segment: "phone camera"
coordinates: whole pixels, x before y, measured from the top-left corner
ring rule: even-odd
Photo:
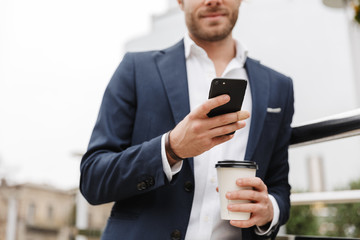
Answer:
[[[215,85],[219,85],[219,81],[217,79],[214,83]]]

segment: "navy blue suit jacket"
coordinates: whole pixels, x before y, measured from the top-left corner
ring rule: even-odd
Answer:
[[[156,240],[171,239],[184,239],[190,214],[194,192],[193,158],[186,159],[180,172],[169,182],[164,174],[161,157],[161,136],[172,128],[190,112],[186,67],[183,40],[175,45],[162,51],[131,53],[126,54],[111,80],[105,92],[97,121],[91,137],[88,149],[81,162],[81,172],[80,189],[85,198],[92,204],[115,202],[102,239],[120,239],[131,240],[152,239]],[[293,89],[291,79],[264,66],[249,57],[245,65],[251,88],[253,105],[249,138],[245,159],[258,162],[259,168],[257,176],[263,179],[269,191],[276,199],[280,208],[280,224],[285,223],[289,216],[290,200],[289,202],[290,188],[288,181],[288,147],[291,130],[290,124],[293,116]],[[253,239],[258,238],[251,229],[243,229],[243,239]],[[268,112],[267,108],[281,108],[280,112]]]

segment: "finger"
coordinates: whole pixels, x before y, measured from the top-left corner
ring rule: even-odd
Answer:
[[[252,190],[237,190],[239,191],[235,191],[226,193],[226,198],[230,200],[247,200],[255,202],[258,202],[264,200],[263,194],[260,192]]]
[[[212,117],[209,121],[210,123],[211,121],[214,126],[221,126],[240,121],[243,121],[250,117],[250,113],[247,111],[240,111],[236,112],[219,115],[219,116]]]
[[[213,143],[212,141],[212,146],[210,147],[213,147],[220,144],[225,142],[228,141],[234,137],[234,135],[221,135],[223,136],[213,137],[212,139]]]
[[[249,228],[255,225],[256,224],[255,219],[251,218],[248,220],[231,220],[230,223],[233,227],[234,226],[240,228]]]
[[[196,109],[195,109],[194,113],[196,116],[200,116],[204,117],[213,109],[220,106],[225,104],[230,101],[230,96],[225,94],[223,95],[221,95],[214,98],[209,99],[201,105]]]
[[[232,112],[234,113],[229,113],[216,116],[208,119],[209,124],[211,124],[210,128],[214,128],[220,126],[222,126],[237,122],[239,121],[238,118],[238,112]]]
[[[263,216],[257,215],[252,213],[250,219],[248,220],[231,220],[230,223],[232,225],[241,228],[247,228],[251,227],[255,225],[259,226],[263,226],[268,223],[272,221],[272,219],[268,220],[263,218],[265,217]]]
[[[232,212],[248,212],[252,213],[258,211],[257,204],[251,203],[238,203],[236,204],[229,204],[227,207],[228,210]]]
[[[209,136],[212,137],[216,137],[225,135],[229,133],[231,133],[237,130],[244,128],[246,125],[246,123],[242,121],[243,122],[237,122],[230,124],[213,128],[209,131]]]
[[[240,121],[245,120],[250,117],[250,113],[247,111],[240,111],[236,112],[237,114],[237,118],[238,120],[236,121]]]
[[[238,111],[240,112],[236,112],[224,114],[207,119],[207,125],[209,125],[209,129],[227,125],[241,121],[242,121],[249,117],[249,113],[246,111]]]
[[[240,187],[253,187],[253,188],[258,190],[259,191],[267,191],[267,188],[263,181],[259,178],[257,177],[254,177],[250,178],[241,178],[237,179],[236,184]]]

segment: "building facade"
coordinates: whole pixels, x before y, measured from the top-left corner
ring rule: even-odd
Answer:
[[[65,190],[61,190],[45,185],[39,185],[30,183],[14,185],[9,185],[2,179],[0,187],[0,240],[71,240],[83,235],[83,239],[92,240],[99,239],[110,212],[112,204],[108,204],[97,206],[87,205],[86,228],[80,229],[76,228],[76,212],[77,204],[76,197],[79,193],[78,189]]]

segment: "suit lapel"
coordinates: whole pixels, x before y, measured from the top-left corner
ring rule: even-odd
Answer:
[[[188,87],[186,67],[184,49],[183,41],[181,41],[172,47],[160,52],[156,59],[157,64],[168,98],[174,119],[177,125],[190,111]]]
[[[156,57],[156,61],[160,75],[164,85],[175,123],[175,125],[179,123],[190,111],[189,95],[188,90],[188,86],[185,55],[183,40],[175,45],[163,51]],[[193,173],[193,158],[191,158],[188,160]]]
[[[248,76],[251,89],[252,99],[252,107],[251,122],[248,143],[246,151],[245,160],[251,160],[252,158],[258,142],[263,128],[266,115],[269,96],[270,92],[269,79],[267,72],[260,66],[259,62],[255,61],[248,57],[245,66]]]

